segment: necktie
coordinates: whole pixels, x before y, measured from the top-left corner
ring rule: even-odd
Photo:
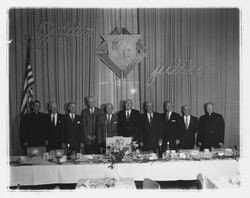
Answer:
[[[150,117],[150,124],[152,124],[153,118],[153,114],[151,112]]]
[[[111,115],[108,115],[108,121],[110,124],[111,120]]]
[[[93,121],[94,114],[94,110],[92,108],[90,111],[91,118]]]
[[[130,118],[129,111],[127,111],[126,116],[126,120],[129,121],[129,116]]]
[[[71,114],[71,119],[73,123],[74,120],[74,114]]]
[[[185,116],[185,124],[187,130],[188,128],[188,116]]]

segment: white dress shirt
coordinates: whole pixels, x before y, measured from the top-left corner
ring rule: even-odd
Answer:
[[[125,112],[126,118],[128,113],[129,117],[130,117],[131,113],[131,108],[130,110],[126,110]]]
[[[90,114],[94,114],[94,109],[96,108],[90,108],[89,111],[90,109]]]
[[[149,123],[150,123],[150,116],[151,116],[153,120],[153,112],[151,113],[147,113],[147,115]]]
[[[75,119],[75,114],[71,113],[69,113],[71,119]]]
[[[172,113],[172,111],[168,112],[167,112],[166,116],[168,116],[167,118],[169,121]]]
[[[53,120],[53,115],[54,117],[54,124],[56,127],[57,119],[57,113],[53,114],[51,114],[51,123]]]
[[[186,116],[185,114],[183,117],[185,125],[186,125],[186,121],[187,122],[187,126],[189,126],[190,122],[190,120],[191,116],[189,115]]]
[[[106,114],[108,122],[109,120],[110,122],[112,118],[112,114]]]

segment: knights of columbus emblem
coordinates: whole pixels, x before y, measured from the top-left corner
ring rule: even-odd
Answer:
[[[109,35],[101,35],[101,36],[103,40],[98,48],[97,47],[96,53],[101,60],[119,77],[122,78],[126,77],[129,72],[133,70],[136,65],[144,58],[145,54],[145,50],[146,50],[140,40],[141,36],[140,34],[130,34],[126,29],[122,28],[122,33],[124,34],[120,34],[120,32],[118,28],[114,28],[116,29]]]

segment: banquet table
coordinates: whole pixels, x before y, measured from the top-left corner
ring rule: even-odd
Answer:
[[[114,164],[113,168],[110,167],[110,163],[81,163],[77,164],[68,162],[60,164],[51,163],[40,165],[32,165],[14,166],[10,165],[10,186],[15,186],[19,185],[23,186],[28,185],[56,184],[77,183],[78,179],[113,177],[128,178],[132,178],[136,181],[141,181],[145,178],[148,178],[159,181],[184,180],[193,180],[197,179],[197,176],[200,172],[204,175],[231,175],[239,171],[239,162],[234,159],[227,159],[223,160],[219,159],[212,159],[210,160],[202,160],[198,161],[188,160],[155,161],[151,161],[143,163],[126,163],[126,162]]]

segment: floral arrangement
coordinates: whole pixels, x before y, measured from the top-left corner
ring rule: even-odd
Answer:
[[[108,144],[107,143],[106,150],[106,154],[110,157],[112,164],[111,163],[111,168],[113,168],[113,164],[117,162],[122,162],[126,156],[132,155],[134,151],[135,151],[138,146],[137,142],[135,141],[130,141],[132,142],[128,144],[124,139],[125,138],[120,137],[116,139],[115,140],[115,141]]]

